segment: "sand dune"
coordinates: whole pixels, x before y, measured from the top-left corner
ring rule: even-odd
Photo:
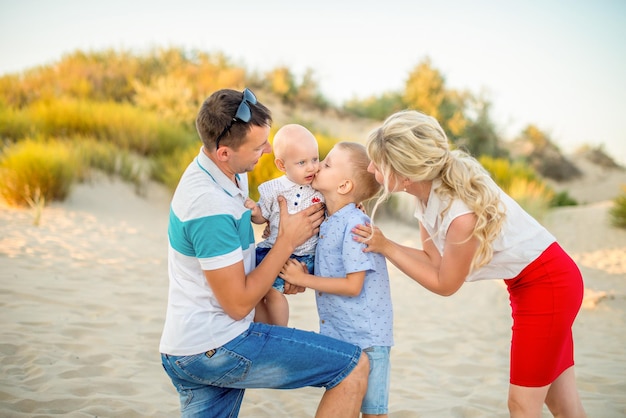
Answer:
[[[117,181],[101,180],[96,183],[77,186],[66,202],[45,208],[40,226],[33,226],[31,211],[0,208],[0,334],[0,415],[8,417],[59,416],[82,417],[169,417],[178,415],[178,397],[160,365],[158,342],[163,322],[167,296],[166,235],[169,194],[161,188],[151,185],[143,198],[134,194],[132,187]],[[432,295],[391,267],[396,346],[392,349],[391,417],[507,417],[508,354],[511,321],[506,289],[497,282],[471,283],[449,299]],[[543,221],[582,267],[588,296],[574,328],[578,382],[584,404],[590,417],[626,417],[626,360],[624,324],[626,319],[626,231],[609,227],[606,215],[610,200],[596,200],[583,206],[553,210]],[[290,391],[248,390],[242,409],[241,417],[312,417],[322,390],[310,388]],[[317,316],[311,291],[291,297],[291,325],[317,331]],[[385,220],[379,224],[389,236],[408,243],[416,243],[417,228]]]

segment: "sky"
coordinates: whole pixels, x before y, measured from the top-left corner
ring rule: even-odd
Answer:
[[[448,89],[465,90],[485,98],[492,103],[491,116],[503,138],[513,138],[530,123],[548,134],[563,152],[570,153],[583,145],[600,146],[617,161],[626,165],[626,0],[536,0],[514,1],[490,0],[385,0],[318,0],[305,2],[294,0],[237,1],[155,0],[0,0],[0,74],[17,73],[36,66],[52,64],[76,50],[98,51],[110,48],[144,53],[156,47],[173,47],[221,53],[250,70],[263,72],[284,65],[299,77],[308,69],[313,70],[322,94],[336,104],[355,98],[364,98],[390,91],[403,91],[408,74],[426,58],[443,75]]]

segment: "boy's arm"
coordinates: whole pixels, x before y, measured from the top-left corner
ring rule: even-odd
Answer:
[[[225,312],[235,320],[240,320],[246,317],[264,296],[270,288],[282,266],[293,252],[295,248],[311,237],[319,232],[319,226],[323,220],[324,211],[321,204],[315,205],[294,214],[288,214],[286,200],[281,197],[279,203],[281,215],[280,219],[279,234],[275,243],[267,255],[260,264],[246,275],[243,260],[229,266],[213,270],[205,270],[204,275],[217,300]]]
[[[344,296],[357,296],[361,293],[364,283],[366,271],[361,271],[348,273],[346,277],[340,278],[321,277],[309,274],[305,272],[302,265],[296,259],[289,259],[282,268],[279,276],[288,282],[295,285],[314,289],[318,291]]]

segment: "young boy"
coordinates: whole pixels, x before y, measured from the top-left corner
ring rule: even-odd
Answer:
[[[252,211],[252,221],[257,224],[263,224],[269,221],[269,236],[257,245],[256,252],[256,261],[259,265],[273,245],[277,238],[280,216],[277,198],[280,194],[285,197],[287,201],[289,213],[295,213],[323,200],[323,196],[310,185],[319,167],[319,154],[317,141],[313,134],[303,126],[296,124],[288,124],[278,130],[274,137],[273,146],[276,167],[285,174],[278,178],[262,183],[259,187],[260,199],[257,206],[250,200],[246,204]],[[284,280],[278,277],[273,286],[256,308],[255,321],[284,326],[288,325],[289,309],[287,300],[283,293],[284,289]],[[305,263],[313,273],[315,248],[317,241],[316,235],[303,244],[296,248],[292,256],[297,260]]]
[[[287,261],[279,276],[292,284],[315,289],[318,312],[320,320],[320,333],[359,345],[370,359],[370,372],[367,391],[361,407],[363,417],[387,417],[388,403],[390,375],[390,348],[393,344],[393,316],[388,273],[385,258],[380,254],[372,252],[362,252],[365,245],[353,240],[352,227],[370,222],[370,218],[356,206],[361,202],[370,199],[381,189],[373,174],[367,171],[369,162],[364,145],[348,142],[339,142],[320,164],[320,168],[312,184],[325,198],[327,218],[321,225],[315,256],[315,275],[307,273],[299,263],[291,259]]]

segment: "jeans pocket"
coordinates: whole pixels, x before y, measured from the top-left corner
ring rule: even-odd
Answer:
[[[197,383],[221,387],[228,387],[244,379],[250,369],[251,361],[243,356],[223,348],[218,348],[214,355],[209,357],[204,354],[186,357],[184,361],[176,361],[178,366],[188,379]]]

